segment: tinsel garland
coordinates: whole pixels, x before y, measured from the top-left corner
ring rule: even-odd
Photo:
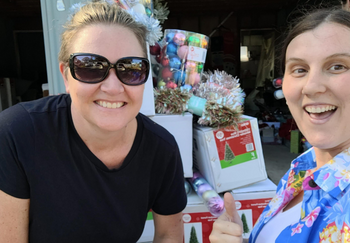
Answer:
[[[199,98],[205,101],[205,106],[200,109],[199,118],[197,122],[198,124],[212,127],[226,127],[231,126],[237,129],[238,127],[238,123],[243,112],[242,106],[243,104],[245,95],[240,86],[237,79],[228,74],[223,71],[215,71],[214,73],[210,72],[202,74],[204,75],[203,81],[194,92],[180,88],[174,89],[166,88],[154,90],[155,96],[155,105],[156,113],[169,114],[183,114],[186,110],[196,115],[195,109],[196,107],[191,107],[192,103],[188,100],[195,98]],[[198,104],[195,101],[194,104]]]
[[[163,88],[161,89],[154,89],[155,101],[155,109],[156,113],[165,114],[182,114],[188,109],[187,105],[190,98],[192,94],[190,94],[187,90],[175,89],[167,88]]]
[[[221,105],[216,103],[212,101],[207,101],[205,109],[202,116],[199,118],[197,122],[198,124],[213,127],[224,127],[233,126],[237,131],[238,127],[238,122],[240,121],[240,117],[242,113],[242,110],[238,109],[233,110],[226,106]]]

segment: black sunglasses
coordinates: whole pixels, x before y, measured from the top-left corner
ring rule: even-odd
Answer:
[[[144,84],[147,80],[149,73],[150,66],[149,62],[147,58],[139,57],[124,57],[119,59],[115,64],[111,64],[108,59],[102,56],[94,54],[88,53],[74,53],[70,55],[69,61],[69,65],[72,77],[77,80],[86,83],[98,83],[104,80],[108,76],[110,68],[115,68],[117,76],[120,81],[125,84],[134,86]]]

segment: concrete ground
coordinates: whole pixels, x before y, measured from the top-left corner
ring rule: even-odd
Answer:
[[[265,163],[266,169],[269,179],[275,183],[277,185],[279,182],[282,176],[287,172],[290,167],[290,164],[292,160],[296,158],[299,154],[291,153],[288,147],[284,145],[272,145],[262,144]]]

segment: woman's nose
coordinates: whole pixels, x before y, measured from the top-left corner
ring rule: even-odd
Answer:
[[[308,75],[305,77],[304,86],[303,84],[302,94],[307,95],[314,95],[318,93],[324,93],[326,90],[327,75],[322,72],[316,72],[309,71]]]
[[[108,76],[102,81],[101,88],[102,91],[112,93],[120,93],[124,91],[124,85],[119,79],[116,74],[116,70],[113,68],[112,67],[109,71]]]

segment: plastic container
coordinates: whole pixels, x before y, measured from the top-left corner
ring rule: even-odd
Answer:
[[[198,84],[200,81],[204,66],[209,42],[209,37],[202,34],[182,30],[172,29],[166,29],[164,33],[164,39],[159,43],[161,49],[159,54],[156,59],[159,65],[157,84],[158,88],[165,86],[169,88],[177,88],[185,86],[186,89],[190,89]]]

